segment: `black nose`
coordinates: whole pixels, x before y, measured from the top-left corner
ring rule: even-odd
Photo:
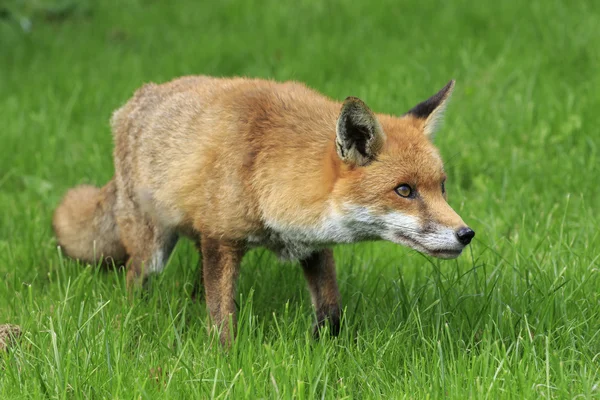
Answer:
[[[462,227],[456,231],[456,235],[459,242],[465,246],[469,244],[475,235],[474,231],[468,227]]]

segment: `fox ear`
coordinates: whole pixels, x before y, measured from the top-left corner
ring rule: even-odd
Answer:
[[[451,80],[436,94],[425,101],[420,103],[411,109],[406,115],[410,115],[424,121],[423,124],[423,130],[426,136],[433,138],[436,131],[442,121],[443,115],[450,97],[454,88],[455,80]]]
[[[374,114],[363,101],[355,97],[347,97],[343,103],[340,114],[337,121],[336,134],[336,146],[337,152],[342,161],[350,165],[364,166],[375,160],[385,141],[385,135],[379,122]]]

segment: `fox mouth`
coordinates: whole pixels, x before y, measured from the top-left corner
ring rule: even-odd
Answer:
[[[445,259],[450,259],[457,258],[463,251],[464,247],[456,248],[439,248],[431,249],[426,247],[417,241],[410,237],[398,232],[394,235],[397,240],[394,240],[394,242],[402,244],[414,249],[424,254],[438,258]]]

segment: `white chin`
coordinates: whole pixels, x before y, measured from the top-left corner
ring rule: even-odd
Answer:
[[[452,250],[448,249],[448,250],[425,251],[425,253],[431,256],[442,259],[453,259],[458,257],[462,252],[462,250]]]

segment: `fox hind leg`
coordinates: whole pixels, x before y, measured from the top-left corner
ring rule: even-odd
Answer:
[[[127,285],[130,290],[136,287],[144,286],[148,283],[148,278],[153,274],[159,273],[163,270],[170,255],[177,241],[177,234],[169,230],[153,224],[151,220],[141,214],[133,218],[129,217],[121,218],[117,217],[122,238],[123,243],[130,257],[127,266]]]
[[[245,249],[244,245],[240,243],[222,241],[217,239],[210,238],[203,235],[201,239],[202,261],[202,269],[206,302],[213,326],[220,330],[220,341],[225,346],[229,346],[233,340],[232,333],[235,334],[236,320],[235,294],[240,265]]]
[[[200,255],[198,262],[196,275],[196,279],[194,281],[192,290],[191,295],[192,300],[200,300],[202,296],[203,292],[203,269],[202,248],[200,238],[199,236],[194,239],[195,245],[197,250]]]

